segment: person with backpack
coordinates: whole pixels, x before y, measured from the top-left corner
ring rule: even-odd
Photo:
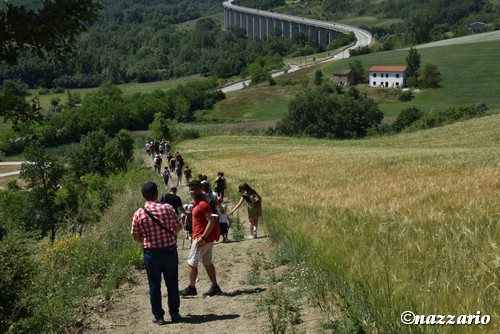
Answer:
[[[170,178],[170,172],[167,166],[164,167],[163,176],[162,174],[165,186],[166,187],[168,187],[168,183]]]
[[[184,173],[184,177],[185,177],[186,184],[189,184],[190,180],[191,182],[192,175],[192,171],[189,167],[188,165],[185,165],[183,173]]]
[[[248,212],[248,217],[250,233],[249,239],[257,238],[257,231],[259,218],[262,216],[262,197],[253,189],[246,183],[244,183],[239,185],[238,190],[242,195],[237,205],[233,208],[229,214],[229,218],[244,202],[247,202]]]
[[[196,283],[198,272],[198,267],[201,260],[211,282],[211,288],[202,296],[207,297],[223,294],[217,282],[215,266],[212,261],[213,247],[214,243],[220,238],[220,234],[219,225],[216,219],[213,215],[212,209],[206,200],[202,192],[202,185],[197,179],[189,183],[188,187],[193,201],[192,218],[193,238],[187,262],[188,262],[189,286],[180,291],[180,295],[184,297],[197,295]]]
[[[222,201],[224,199],[224,195],[227,188],[226,178],[224,177],[224,173],[219,171],[215,180],[215,192],[216,192],[218,197],[221,197]]]
[[[156,172],[157,170],[158,174],[161,174],[161,170],[162,160],[161,156],[158,154],[157,154],[154,160],[154,167]]]

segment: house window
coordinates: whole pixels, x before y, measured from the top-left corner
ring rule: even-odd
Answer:
[[[399,87],[399,82],[396,82],[396,86]]]
[[[376,81],[373,81],[373,86],[376,86]]]
[[[373,76],[374,78],[378,76],[377,75],[376,73],[373,73]]]
[[[386,72],[385,77],[388,78],[389,76],[388,72],[387,74]]]
[[[398,72],[396,75],[396,78],[399,78],[400,76]]]

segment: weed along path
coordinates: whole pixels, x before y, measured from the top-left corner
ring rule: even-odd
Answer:
[[[167,313],[165,317],[167,324],[163,326],[153,325],[149,297],[148,284],[144,270],[135,270],[128,281],[118,289],[110,301],[105,301],[100,296],[87,301],[82,306],[83,314],[78,333],[96,334],[101,333],[115,334],[132,333],[138,334],[157,333],[262,333],[273,332],[270,326],[279,326],[291,329],[292,325],[298,333],[324,333],[320,328],[321,320],[321,312],[310,307],[305,300],[295,309],[285,310],[286,306],[280,306],[280,294],[272,293],[277,287],[286,285],[285,280],[278,279],[285,276],[288,269],[285,265],[272,265],[273,247],[263,225],[258,238],[235,241],[236,229],[230,228],[228,243],[217,242],[214,247],[214,258],[219,284],[224,294],[218,296],[203,298],[201,294],[209,289],[210,282],[204,268],[200,266],[197,285],[198,296],[181,299],[180,313],[183,319],[180,323],[171,324],[168,314],[166,290],[162,284],[163,306]],[[186,261],[189,249],[189,241],[184,239],[185,235],[181,230],[177,244],[179,255],[179,286],[181,290],[188,285],[188,267]],[[294,312],[296,325],[285,324],[287,316],[278,315],[282,311]],[[186,204],[189,199],[188,189],[183,184],[177,192]],[[245,210],[238,210],[241,226],[245,234],[247,230]],[[275,310],[274,321],[269,315],[270,309]],[[156,181],[161,184],[159,175]],[[230,208],[235,203],[229,203]]]

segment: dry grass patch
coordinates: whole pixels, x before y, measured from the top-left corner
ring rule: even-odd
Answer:
[[[409,308],[420,314],[489,314],[493,320],[499,318],[500,234],[500,140],[497,129],[500,125],[500,114],[490,117],[423,132],[385,138],[346,142],[303,139],[253,137],[216,137],[183,143],[179,149],[195,162],[189,164],[209,175],[222,169],[228,177],[231,194],[237,198],[236,187],[239,182],[247,182],[264,196],[265,222],[273,235],[284,242],[308,265],[325,273],[312,279],[311,287],[326,303],[339,296],[349,304],[350,314],[357,314],[367,322],[366,327],[375,330],[381,326],[400,332],[399,314]],[[462,326],[453,328],[454,333],[467,333],[484,330],[480,327]],[[498,324],[491,323],[487,329],[498,329]]]

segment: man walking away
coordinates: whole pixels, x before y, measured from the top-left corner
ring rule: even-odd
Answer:
[[[150,300],[153,316],[154,314],[153,323],[160,325],[166,324],[164,317],[165,312],[162,307],[161,286],[161,279],[163,274],[168,294],[168,307],[172,323],[180,322],[181,318],[179,312],[180,302],[178,282],[178,255],[176,241],[176,236],[182,227],[172,206],[170,205],[157,202],[158,194],[158,189],[156,184],[152,182],[146,182],[142,187],[142,195],[146,201],[143,207],[137,210],[133,216],[131,232],[134,240],[142,244],[144,255],[144,263],[149,285]]]
[[[161,198],[160,202],[170,204],[174,209],[177,215],[179,215],[179,210],[184,214],[186,214],[186,211],[183,206],[181,198],[177,195],[177,186],[176,188],[175,186],[170,188],[170,192],[163,195]]]

